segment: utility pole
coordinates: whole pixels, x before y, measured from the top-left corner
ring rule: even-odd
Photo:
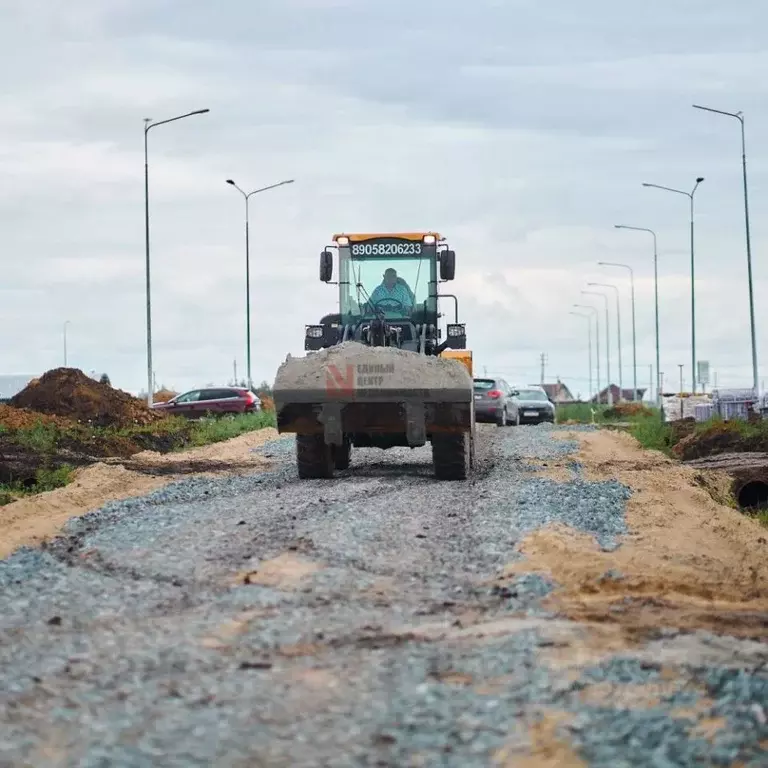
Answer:
[[[234,375],[233,382],[234,386],[238,386],[237,369],[237,363],[236,358],[233,362],[233,367]]]
[[[699,105],[693,105],[694,108],[735,118],[740,122],[741,132],[742,166],[746,244],[750,320],[753,379],[753,388],[757,391],[758,371],[753,290],[752,262],[748,194],[744,115],[741,111],[734,113]]]
[[[545,372],[547,360],[547,356],[546,353],[541,353],[541,382],[542,388],[545,382]]]
[[[580,293],[592,295],[601,296],[605,302],[605,315],[606,337],[606,353],[607,375],[607,404],[613,407],[613,398],[611,377],[610,370],[610,335],[609,310],[608,306],[609,302],[607,295],[603,293],[592,291],[583,291]]]
[[[293,179],[285,180],[247,193],[243,190],[231,179],[227,179],[226,183],[234,187],[243,196],[245,203],[245,256],[246,266],[245,277],[246,299],[246,349],[247,385],[249,390],[253,390],[253,385],[251,371],[251,323],[250,300],[250,257],[249,234],[249,200],[252,195],[285,185],[294,183]]]
[[[690,201],[690,249],[691,271],[691,352],[692,374],[692,393],[696,394],[696,335],[695,312],[695,270],[694,247],[694,195],[700,183],[704,181],[704,177],[697,177],[695,184],[691,192],[676,189],[649,183],[643,183],[643,187],[650,187],[684,195],[688,197]]]
[[[652,401],[653,393],[653,366],[651,363],[649,366],[649,401]]]
[[[681,420],[684,416],[683,401],[683,364],[678,364],[680,373],[680,416]]]
[[[67,353],[67,327],[71,322],[68,320],[63,323],[63,336],[64,358],[64,366],[66,369],[67,365],[68,356]]]
[[[152,123],[150,118],[144,118],[144,171],[145,227],[146,313],[147,377],[148,392],[147,397],[147,403],[150,407],[153,402],[154,381],[153,376],[151,308],[150,261],[149,191],[148,152],[148,132],[152,128],[196,115],[208,113],[210,109],[206,108]]]

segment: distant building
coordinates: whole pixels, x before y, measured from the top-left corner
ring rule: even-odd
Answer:
[[[7,401],[24,389],[31,381],[39,377],[34,375],[9,374],[4,375],[0,374],[0,401]]]
[[[549,399],[554,403],[564,403],[573,402],[574,398],[568,387],[558,379],[557,383],[547,384],[543,384],[542,387],[545,391]]]
[[[634,391],[632,388],[620,390],[616,384],[612,384],[608,387],[604,388],[598,395],[592,397],[591,402],[602,404],[609,404],[608,392],[610,388],[613,404],[617,403],[621,401],[631,401],[635,400]],[[647,390],[644,388],[637,388],[637,402],[642,400]]]

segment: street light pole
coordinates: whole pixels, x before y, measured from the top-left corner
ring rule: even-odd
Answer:
[[[585,295],[594,295],[602,297],[605,302],[605,314],[606,336],[606,352],[607,374],[607,401],[608,405],[613,405],[613,400],[611,387],[610,360],[610,342],[609,303],[608,297],[603,293],[591,291],[580,291]]]
[[[64,361],[64,367],[67,368],[67,326],[72,323],[68,320],[63,323],[63,339]]]
[[[750,316],[752,362],[753,372],[753,387],[757,395],[758,389],[758,371],[753,290],[750,226],[748,198],[745,132],[745,124],[744,117],[742,112],[733,113],[693,104],[694,108],[735,118],[740,122],[742,151],[742,167],[745,225],[747,260],[748,276],[748,285]]]
[[[619,388],[619,402],[624,400],[623,375],[621,333],[620,308],[620,293],[618,287],[612,284],[596,283],[587,283],[592,287],[601,287],[610,288],[615,291],[616,301],[617,323],[618,358]]]
[[[595,321],[596,341],[596,383],[597,387],[596,402],[599,403],[600,385],[600,365],[599,328],[598,311],[594,306],[587,305],[573,304],[575,308],[590,310]]]
[[[147,403],[151,407],[153,399],[153,378],[151,320],[150,261],[149,199],[148,170],[148,133],[151,128],[193,116],[206,113],[210,111],[206,108],[181,115],[168,119],[150,123],[150,118],[144,118],[144,138],[145,202],[145,258],[146,280],[146,313],[147,335],[147,368],[148,384]]]
[[[246,264],[246,348],[247,370],[247,382],[249,390],[253,388],[251,364],[251,331],[250,308],[250,266],[249,243],[249,200],[252,195],[284,185],[294,183],[293,179],[284,181],[245,193],[231,178],[225,181],[239,191],[243,196],[245,203],[245,232]]]
[[[569,314],[581,317],[587,319],[588,339],[588,351],[589,379],[589,398],[591,401],[593,388],[592,387],[592,344],[591,331],[592,319],[590,315],[578,312],[570,312]]]
[[[635,301],[634,280],[633,272],[632,268],[628,265],[618,263],[606,262],[597,262],[601,266],[610,266],[628,269],[630,274],[631,296],[632,320],[633,350],[633,401],[637,402],[637,368],[636,345]]]
[[[692,365],[692,393],[696,394],[696,351],[695,306],[695,269],[694,246],[694,195],[699,184],[704,181],[704,177],[698,177],[692,190],[690,193],[685,191],[653,184],[643,183],[644,187],[651,187],[688,196],[690,200],[690,243],[691,265],[691,334],[692,341],[691,345]]]
[[[655,322],[656,344],[656,374],[657,404],[661,406],[660,385],[660,352],[659,329],[659,307],[658,284],[658,264],[657,237],[655,231],[645,228],[623,225],[613,225],[618,229],[623,229],[647,232],[653,235],[654,249],[654,281],[655,303]],[[634,333],[634,296],[633,298],[633,335]]]

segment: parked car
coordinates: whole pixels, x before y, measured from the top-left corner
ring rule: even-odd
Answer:
[[[475,417],[477,422],[494,422],[499,426],[507,426],[512,421],[513,411],[512,389],[505,380],[497,378],[474,378],[474,393]]]
[[[183,416],[192,419],[208,416],[256,412],[261,409],[261,402],[258,396],[247,388],[233,387],[222,387],[191,390],[178,395],[167,402],[151,404],[153,409],[164,411],[170,414]]]
[[[555,423],[555,405],[551,402],[544,389],[540,387],[530,386],[513,390],[512,403],[510,411],[511,420],[517,425],[526,424],[536,424],[544,422]]]

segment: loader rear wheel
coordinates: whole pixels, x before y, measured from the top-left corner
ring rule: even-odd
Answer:
[[[325,479],[333,477],[334,467],[333,452],[331,446],[326,444],[323,435],[296,435],[296,450],[298,474],[301,479]]]
[[[435,435],[432,439],[432,446],[433,464],[436,478],[442,480],[465,480],[469,473],[472,449],[471,438],[468,432],[463,434]]]
[[[343,444],[339,446],[335,444],[332,448],[333,458],[335,469],[340,470],[344,470],[349,469],[351,457],[351,443],[346,439]]]

